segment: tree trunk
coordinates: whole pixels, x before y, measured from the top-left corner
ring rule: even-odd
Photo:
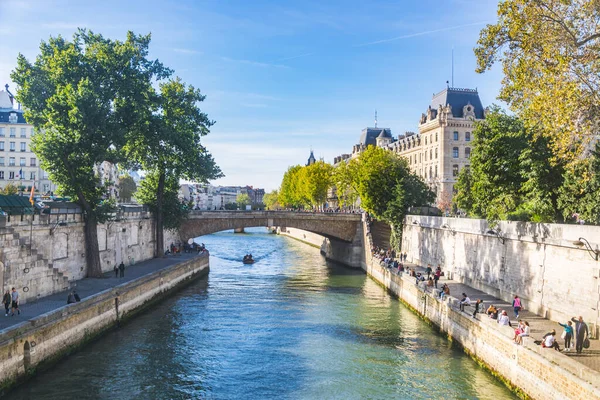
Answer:
[[[86,277],[91,277],[98,278],[103,276],[99,253],[99,249],[97,231],[97,219],[89,204],[87,202],[83,205],[84,209],[84,217],[85,225],[84,229],[85,235],[85,242],[87,270]]]
[[[157,190],[157,199],[156,203],[155,224],[156,233],[155,234],[156,240],[155,257],[162,257],[164,253],[164,245],[163,212],[164,184],[165,186],[165,174],[164,170],[160,172]]]

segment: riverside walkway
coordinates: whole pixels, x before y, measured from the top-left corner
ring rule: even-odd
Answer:
[[[516,328],[518,321],[514,315],[512,304],[491,295],[482,291],[456,281],[441,277],[438,283],[438,289],[445,283],[449,286],[450,292],[450,296],[455,298],[460,299],[463,292],[467,294],[473,305],[477,299],[481,299],[484,303],[484,311],[491,304],[503,310],[506,310],[511,320],[511,324]],[[564,347],[564,340],[560,337],[564,329],[556,322],[535,314],[527,309],[527,305],[524,301],[523,308],[519,314],[519,319],[530,322],[530,340],[541,340],[543,335],[555,328],[557,334],[556,337],[562,351]],[[600,372],[600,340],[590,340],[590,347],[578,355],[575,350],[575,343],[573,338],[571,352],[560,352],[592,369]],[[424,273],[426,268],[407,262],[403,264],[410,268],[414,268],[416,272]],[[472,316],[475,307],[466,307],[464,313]],[[476,319],[489,318],[485,313],[476,315]],[[432,290],[428,286],[425,290]],[[560,321],[565,325],[567,321]],[[556,351],[551,349],[547,349],[547,351]]]
[[[19,315],[5,317],[3,311],[0,317],[0,331],[11,328],[13,326],[34,318],[67,305],[67,299],[68,295],[71,290],[76,290],[82,300],[90,296],[136,279],[148,274],[178,263],[199,256],[195,253],[183,253],[180,255],[153,259],[138,263],[132,266],[127,266],[125,270],[125,277],[116,279],[113,271],[105,273],[103,278],[86,278],[73,282],[71,289],[38,299],[38,300],[21,305],[21,314]]]

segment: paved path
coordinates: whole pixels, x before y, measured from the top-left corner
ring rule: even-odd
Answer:
[[[166,267],[197,256],[195,252],[188,254],[184,253],[179,256],[168,256],[164,258],[151,259],[125,268],[125,277],[121,278],[115,278],[115,272],[105,273],[103,278],[86,278],[72,283],[73,287],[80,296],[82,300],[92,295],[116,286],[133,280],[150,273],[157,271]],[[67,298],[70,290],[47,296],[33,302],[21,305],[21,314],[13,316],[4,316],[4,308],[0,312],[0,331],[22,322],[67,305]]]
[[[506,310],[511,319],[511,322],[515,328],[518,322],[514,315],[512,304],[464,284],[441,277],[438,283],[438,289],[445,283],[449,286],[451,296],[458,299],[462,298],[462,293],[466,293],[473,304],[478,299],[483,300],[485,309],[491,304],[503,310]],[[530,323],[530,335],[533,340],[540,340],[544,334],[554,329],[558,332],[556,337],[560,345],[561,351],[564,347],[564,340],[560,338],[563,328],[555,321],[550,320],[540,316],[526,309],[527,304],[523,303],[525,309],[519,313],[519,318]],[[600,371],[600,340],[590,340],[590,348],[584,349],[582,353],[578,354],[575,351],[575,345],[573,340],[572,344],[572,352],[562,352],[564,354],[596,371]],[[408,267],[413,268],[418,272],[424,273],[425,268],[411,263],[403,263]],[[466,307],[464,313],[472,316],[474,309],[473,307]],[[478,314],[475,318],[488,318],[486,314]],[[563,324],[567,321],[559,321]]]

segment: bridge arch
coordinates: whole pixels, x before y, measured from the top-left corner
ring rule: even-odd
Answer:
[[[360,214],[327,213],[313,213],[278,211],[192,211],[180,227],[180,235],[183,240],[231,229],[255,227],[268,227],[295,228],[315,233],[330,239],[339,240],[346,242],[351,242],[355,239],[361,220]]]

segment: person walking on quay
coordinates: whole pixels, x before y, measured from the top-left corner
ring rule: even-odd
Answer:
[[[15,287],[12,288],[11,299],[12,312],[11,316],[15,316],[15,310],[17,311],[20,316],[21,312],[19,308],[19,295]]]
[[[9,290],[7,289],[3,297],[3,302],[5,309],[5,316],[8,316],[12,300],[11,295]]]
[[[475,309],[472,316],[474,317],[472,318],[476,318],[476,314],[480,312],[480,308],[481,310],[483,306],[483,302],[481,299],[477,299],[477,300],[474,307],[475,307]]]
[[[577,353],[581,353],[583,348],[584,342],[589,337],[589,333],[587,324],[583,320],[582,316],[579,316],[577,320],[574,316],[571,321],[576,323],[575,328],[576,350]]]
[[[506,311],[502,311],[502,312],[499,317],[498,316],[497,322],[499,325],[508,326],[512,326],[509,318]]]
[[[124,261],[122,261],[119,266],[118,269],[119,269],[120,277],[123,278],[124,276],[125,266],[123,262]]]
[[[115,263],[114,270],[115,274],[115,278],[118,278],[119,272],[119,265],[118,267]]]
[[[520,296],[515,295],[514,299],[512,304],[515,315],[515,316],[518,320],[519,316],[519,311],[520,311],[522,307],[521,300],[519,297]]]
[[[430,264],[428,264],[426,269],[425,272],[427,275],[427,279],[429,279],[432,272],[432,269]]]
[[[569,352],[571,348],[571,341],[573,336],[573,332],[572,321],[568,320],[566,324],[559,323],[559,325],[563,327],[564,331],[562,335],[562,338],[564,338],[564,344],[565,348],[564,350],[565,352]]]
[[[73,295],[76,302],[80,302],[81,300],[80,296],[78,294],[74,289],[73,291]]]

